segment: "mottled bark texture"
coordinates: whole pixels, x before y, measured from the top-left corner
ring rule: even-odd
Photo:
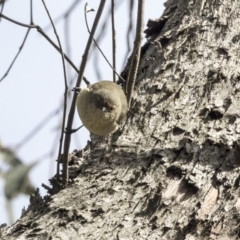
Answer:
[[[32,204],[29,211],[11,227],[2,229],[2,239],[146,239],[176,240],[187,239],[240,239],[240,202],[239,185],[240,149],[239,145],[240,127],[239,111],[240,101],[240,5],[239,0],[194,0],[173,0],[166,3],[166,9],[162,17],[155,21],[149,21],[147,30],[148,42],[143,48],[133,101],[126,121],[120,130],[113,135],[112,142],[96,138],[83,152],[76,152],[71,161],[70,173],[73,183],[67,188],[52,196],[45,202],[38,201],[38,206]]]

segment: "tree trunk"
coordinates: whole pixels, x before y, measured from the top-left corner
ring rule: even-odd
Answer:
[[[240,154],[239,140],[240,130],[239,107],[240,103],[240,49],[240,4],[238,0],[223,0],[219,1],[207,0],[171,0],[166,3],[166,9],[162,17],[155,21],[149,21],[146,32],[148,40],[143,48],[133,100],[125,124],[113,136],[112,142],[95,137],[83,151],[75,152],[72,157],[69,168],[72,185],[45,200],[35,197],[25,215],[11,227],[2,228],[2,239],[157,239],[166,240],[197,239],[235,239],[240,238],[239,222],[240,218],[239,178]]]

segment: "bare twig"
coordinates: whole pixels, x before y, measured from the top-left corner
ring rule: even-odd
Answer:
[[[56,127],[54,127],[54,130],[56,130],[56,135],[53,141],[53,142],[50,153],[49,158],[52,159],[55,153],[57,142],[58,142],[59,134],[61,128],[62,116],[58,123]],[[70,85],[71,87],[74,81],[75,82],[77,76],[75,73],[74,76],[70,78],[69,83],[69,87],[70,89]],[[58,109],[59,111],[63,109],[64,101],[63,99],[63,103],[60,105]],[[51,172],[53,168],[52,165],[49,169],[49,176],[52,176],[52,172]],[[71,91],[68,91],[68,99],[70,102]],[[88,82],[88,80],[84,77],[86,82]],[[52,160],[50,163],[52,163],[53,164]]]
[[[112,67],[111,63],[110,63],[105,55],[99,46],[94,38],[93,39],[93,40],[95,44],[99,50],[106,61],[111,68],[122,81],[125,82],[125,80],[116,72],[115,68]],[[90,34],[92,33],[90,32],[87,20],[87,15],[86,17],[87,12],[85,10],[85,21],[87,28],[87,29],[89,33]]]
[[[0,82],[8,75],[11,69],[18,57],[20,53],[23,48],[28,36],[29,32],[30,32],[30,28],[29,28],[26,33],[25,35],[22,43],[21,46],[20,46],[18,51],[11,63],[4,75],[0,78]]]
[[[66,119],[67,103],[67,94],[68,90],[67,77],[65,63],[64,59],[64,55],[60,39],[58,35],[57,31],[53,22],[50,14],[44,0],[42,0],[44,7],[47,13],[51,23],[54,30],[54,32],[58,42],[59,48],[61,52],[63,69],[64,79],[65,90],[64,93],[64,106],[63,111],[62,126],[61,133],[59,141],[59,148],[58,155],[58,159],[60,159],[62,151],[62,147],[64,134],[65,123]],[[60,164],[58,160],[57,167],[57,177],[59,177],[60,168]]]
[[[33,24],[33,13],[32,0],[30,0],[30,24]]]
[[[45,189],[50,192],[52,190],[51,187],[47,186],[46,184],[42,183],[41,186]]]
[[[28,35],[30,31],[30,28],[29,28],[26,33],[23,40],[22,44],[20,46],[18,51],[9,67],[4,75],[0,78],[0,82],[7,76],[15,62],[24,46],[25,43],[27,39]],[[32,7],[32,0],[30,0],[30,24],[34,23],[33,22]],[[2,13],[3,8],[5,1],[4,1],[2,6],[1,13]]]
[[[126,93],[127,91],[127,98],[129,106],[130,107],[132,95],[137,74],[140,57],[141,44],[143,28],[144,18],[144,0],[139,0],[138,3],[138,13],[137,20],[136,35],[134,43],[134,48],[131,61],[130,68],[127,80]]]
[[[36,28],[40,26],[34,25],[30,25],[19,22],[10,18],[6,16],[1,13],[0,12],[0,16],[5,19],[11,22],[24,27],[31,28]]]
[[[93,25],[87,44],[85,51],[83,55],[78,77],[76,85],[76,88],[80,86],[82,81],[83,75],[87,61],[88,56],[94,34],[95,32],[102,13],[106,0],[101,0],[95,19]],[[65,137],[64,145],[63,160],[63,185],[65,186],[68,180],[68,155],[70,146],[71,138],[71,134],[66,134]],[[77,93],[75,91],[74,93],[69,113],[68,117],[67,126],[66,130],[70,130],[72,127],[73,120],[75,111],[75,106],[77,97]]]
[[[111,3],[112,3],[111,6],[111,11],[112,33],[112,52],[113,56],[112,54],[113,60],[113,68],[116,69],[116,37],[115,24],[114,7],[115,3],[114,5],[114,0],[112,0]],[[113,73],[113,82],[116,82],[116,76],[114,70]]]
[[[2,13],[4,8],[5,2],[5,0],[4,0],[0,3],[2,4],[1,8],[0,13]],[[0,20],[1,22],[1,18],[0,16]]]

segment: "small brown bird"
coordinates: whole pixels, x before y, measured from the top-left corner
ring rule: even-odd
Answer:
[[[77,100],[77,109],[81,120],[83,124],[91,133],[102,136],[115,132],[119,127],[119,125],[126,115],[128,108],[127,100],[125,95],[121,87],[114,83],[110,81],[100,81],[100,82],[90,85],[80,91]]]

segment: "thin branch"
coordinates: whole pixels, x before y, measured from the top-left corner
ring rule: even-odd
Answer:
[[[29,28],[26,33],[24,37],[24,39],[20,47],[19,48],[18,52],[17,53],[11,63],[4,75],[0,78],[0,83],[6,76],[7,78],[7,76],[9,73],[14,64],[20,53],[23,48],[26,41],[29,33],[31,29]]]
[[[4,8],[5,2],[5,0],[3,0],[1,8],[0,13],[2,13]],[[1,22],[1,18],[0,16],[0,20]]]
[[[61,133],[59,141],[59,146],[58,159],[60,159],[62,151],[62,147],[64,134],[65,123],[66,119],[67,103],[67,96],[68,88],[67,79],[66,68],[64,59],[64,55],[60,39],[58,35],[57,31],[53,22],[50,14],[44,0],[42,0],[44,7],[47,13],[51,23],[54,30],[55,35],[57,39],[59,47],[61,52],[63,69],[64,77],[65,90],[64,93],[64,106],[63,111],[62,126]],[[60,164],[58,160],[57,169],[57,177],[59,177],[60,168]]]
[[[111,3],[112,3],[111,6],[111,14],[112,30],[112,51],[113,57],[112,55],[113,59],[113,68],[116,69],[116,37],[115,24],[114,7],[115,3],[114,5],[114,0],[112,0]],[[113,73],[113,82],[116,82],[116,76],[114,70]]]
[[[19,55],[22,49],[23,48],[28,36],[29,32],[30,32],[30,28],[29,28],[26,33],[23,41],[17,53],[9,67],[4,75],[0,78],[0,82],[7,76],[15,62]],[[30,0],[30,24],[34,23],[33,22],[33,16],[32,12],[33,12],[32,4],[32,0]],[[4,1],[2,6],[1,13],[2,13],[3,8],[5,1]]]
[[[33,22],[33,13],[32,0],[30,0],[30,23],[32,26]]]
[[[127,94],[127,97],[129,108],[131,103],[132,94],[134,87],[137,74],[140,57],[141,43],[143,30],[144,20],[144,0],[139,0],[138,3],[138,13],[137,20],[136,35],[134,44],[134,48],[130,66],[129,74],[128,74],[126,90]]]
[[[99,50],[106,61],[111,68],[122,81],[125,82],[125,80],[116,72],[115,68],[113,68],[111,64],[108,60],[107,57],[106,57],[101,49],[94,38],[92,39],[95,44]],[[87,28],[88,32],[89,32],[90,35],[92,33],[90,32],[87,20],[87,13],[85,10],[85,21]]]
[[[93,25],[87,44],[83,55],[78,77],[76,85],[78,88],[81,84],[87,60],[92,41],[94,35],[99,21],[105,4],[106,0],[101,0]],[[63,185],[65,186],[68,180],[68,157],[71,139],[71,134],[66,134],[65,137],[64,147],[63,158]],[[67,128],[65,129],[70,130],[72,127],[72,125],[75,112],[75,107],[77,96],[77,92],[74,92],[72,101],[68,117]]]
[[[0,16],[5,19],[11,22],[24,27],[31,28],[37,28],[40,26],[35,25],[31,25],[22,23],[12,19],[6,16],[1,13],[0,12]]]

